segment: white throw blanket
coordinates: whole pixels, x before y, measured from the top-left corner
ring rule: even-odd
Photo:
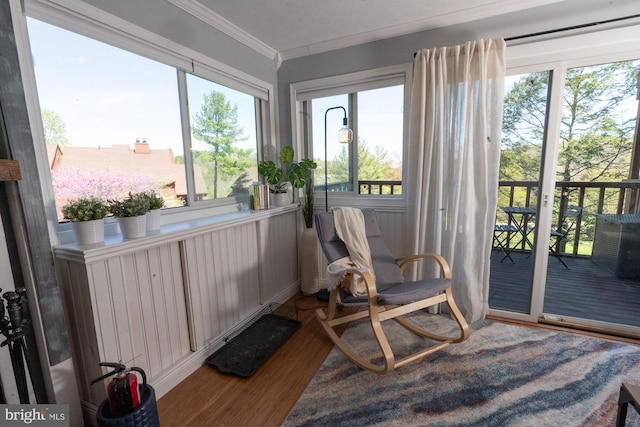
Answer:
[[[363,279],[358,276],[356,281],[351,277],[345,277],[347,273],[346,269],[350,267],[354,267],[367,270],[373,275],[375,280],[370,250],[366,236],[364,216],[360,209],[344,207],[338,207],[333,209],[334,221],[338,237],[344,242],[350,256],[335,261],[329,265],[327,269],[328,289],[332,290],[342,282],[344,287],[348,289],[354,296],[363,295],[367,295],[366,286]]]

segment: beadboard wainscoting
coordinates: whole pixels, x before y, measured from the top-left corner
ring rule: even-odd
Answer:
[[[264,211],[252,211],[164,226],[158,234],[134,240],[123,240],[118,236],[109,236],[103,244],[88,248],[72,244],[56,246],[54,250],[71,336],[79,391],[86,421],[93,425],[98,405],[106,398],[106,382],[91,386],[90,381],[105,373],[98,363],[120,361],[128,366],[137,366],[144,369],[159,398],[203,364],[206,357],[222,345],[225,337],[242,327],[267,302],[283,302],[298,291],[297,238],[298,207],[293,206]]]

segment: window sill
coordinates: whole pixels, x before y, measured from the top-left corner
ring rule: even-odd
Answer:
[[[105,235],[105,242],[92,245],[78,245],[75,241],[54,246],[56,257],[85,263],[107,258],[123,253],[128,253],[182,240],[195,236],[221,229],[254,222],[295,211],[300,209],[299,204],[291,204],[290,206],[273,208],[266,210],[255,211],[251,210],[198,218],[162,225],[159,231],[153,232],[144,237],[136,239],[123,239],[121,234]]]

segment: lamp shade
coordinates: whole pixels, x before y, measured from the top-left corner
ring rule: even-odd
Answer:
[[[347,120],[346,116],[343,120],[343,127],[339,129],[338,134],[338,139],[339,143],[346,144],[348,144],[352,142],[353,138],[353,131],[348,127]]]

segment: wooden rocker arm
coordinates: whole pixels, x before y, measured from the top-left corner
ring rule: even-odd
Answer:
[[[443,278],[451,279],[451,272],[450,267],[448,263],[445,258],[438,254],[432,253],[428,253],[426,254],[419,254],[398,258],[396,260],[400,268],[401,274],[404,274],[404,271],[410,262],[415,262],[421,259],[432,259],[436,261],[439,265],[441,269]]]
[[[363,268],[347,267],[345,270],[347,274],[351,274],[354,278],[354,279],[358,276],[362,277],[366,286],[369,304],[377,305],[377,291],[374,278],[372,274],[368,270]]]

